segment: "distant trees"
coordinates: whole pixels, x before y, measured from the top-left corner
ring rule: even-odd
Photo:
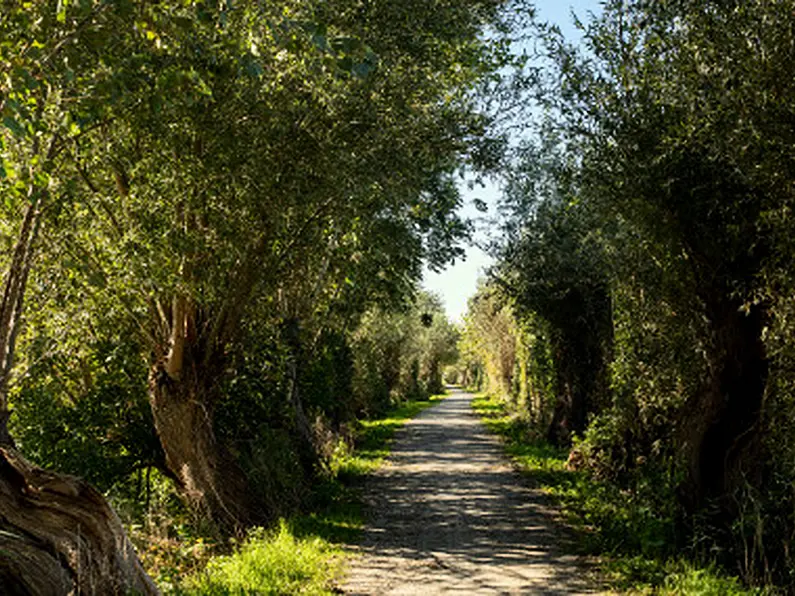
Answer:
[[[459,347],[460,359],[458,364],[462,381],[466,385],[474,386],[499,394],[508,394],[512,388],[512,379],[515,371],[517,344],[520,340],[513,312],[509,308],[499,297],[492,287],[480,286],[476,295],[470,298]]]
[[[352,344],[354,368],[353,390],[356,407],[365,412],[379,412],[401,397],[418,397],[443,391],[443,368],[455,362],[457,357],[458,330],[448,321],[440,301],[435,295],[421,292],[414,304],[392,312],[377,307],[365,314],[360,325],[353,335]]]

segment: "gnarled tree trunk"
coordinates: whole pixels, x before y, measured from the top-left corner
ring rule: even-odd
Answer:
[[[155,425],[166,460],[166,464],[175,479],[188,506],[196,516],[210,522],[224,534],[240,532],[252,523],[265,521],[264,511],[257,507],[257,499],[248,489],[247,479],[233,456],[216,437],[214,426],[214,391],[206,384],[219,381],[218,376],[213,370],[203,370],[186,361],[179,378],[172,377],[160,366],[155,366],[150,375],[150,402]]]
[[[716,504],[721,515],[732,515],[732,492],[747,482],[757,485],[764,466],[759,465],[759,423],[763,405],[769,367],[762,336],[766,315],[764,306],[754,305],[746,312],[741,311],[741,304],[736,300],[724,299],[712,301],[708,306],[713,334],[710,362],[710,374],[706,387],[692,402],[686,412],[685,441],[688,466],[688,478],[680,492],[686,509],[690,512],[702,510],[710,501]]]
[[[233,454],[219,441],[214,428],[214,410],[224,373],[228,347],[235,342],[240,321],[262,270],[261,259],[268,237],[263,235],[254,241],[247,258],[233,274],[225,300],[212,306],[198,306],[189,295],[178,294],[171,297],[170,304],[158,297],[150,297],[151,348],[152,358],[149,379],[149,399],[155,426],[166,460],[166,465],[192,512],[198,517],[210,522],[223,534],[239,533],[252,524],[270,521],[259,499],[249,489],[248,480]],[[199,223],[179,204],[177,214],[182,226],[195,227]],[[179,272],[185,280],[190,280],[195,266],[191,259],[184,258]]]
[[[27,462],[12,446],[0,447],[0,594],[38,596],[72,594],[158,594],[157,588],[143,570],[118,517],[100,493],[80,479],[43,470]]]

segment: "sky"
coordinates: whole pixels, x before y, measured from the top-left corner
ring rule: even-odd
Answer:
[[[479,246],[471,245],[466,247],[466,259],[458,260],[439,273],[432,272],[426,268],[424,272],[423,287],[439,295],[442,299],[448,315],[452,320],[460,322],[466,311],[468,299],[475,293],[478,279],[493,261]],[[464,204],[460,212],[464,216],[475,220],[476,225],[475,244],[483,244],[491,234],[497,233],[488,221],[493,216],[500,193],[499,188],[492,183],[487,183],[485,187],[477,186],[471,190],[465,182],[460,186]],[[537,0],[535,3],[538,20],[556,24],[570,40],[579,39],[579,34],[573,24],[571,15],[573,11],[583,22],[587,21],[588,12],[599,12],[600,4],[598,0]],[[474,199],[483,200],[489,207],[489,211],[484,215],[474,208]]]

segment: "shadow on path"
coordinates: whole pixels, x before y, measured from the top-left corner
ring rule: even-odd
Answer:
[[[540,493],[526,486],[504,457],[498,440],[490,435],[470,408],[471,395],[453,388],[451,396],[408,423],[397,437],[388,462],[367,484],[366,497],[371,514],[361,547],[362,557],[354,559],[344,591],[350,594],[570,594],[595,593],[584,564],[575,556],[563,554],[564,533],[555,522]]]

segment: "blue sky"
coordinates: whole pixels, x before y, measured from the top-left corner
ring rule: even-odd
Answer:
[[[467,301],[475,292],[478,280],[484,269],[491,264],[491,259],[480,249],[475,246],[467,246],[466,251],[466,259],[449,266],[438,274],[425,269],[423,287],[440,295],[445,305],[448,315],[454,320],[460,321],[466,311]],[[539,20],[557,24],[569,39],[574,40],[579,37],[578,32],[572,23],[572,10],[583,22],[587,21],[588,12],[599,12],[601,3],[597,0],[537,0],[535,4]],[[474,209],[473,203],[474,199],[485,200],[492,212],[499,196],[499,189],[491,183],[484,188],[467,189],[466,185],[462,185],[462,193],[464,200],[462,215],[476,219],[480,217],[476,239],[483,240],[490,231],[481,214]]]

